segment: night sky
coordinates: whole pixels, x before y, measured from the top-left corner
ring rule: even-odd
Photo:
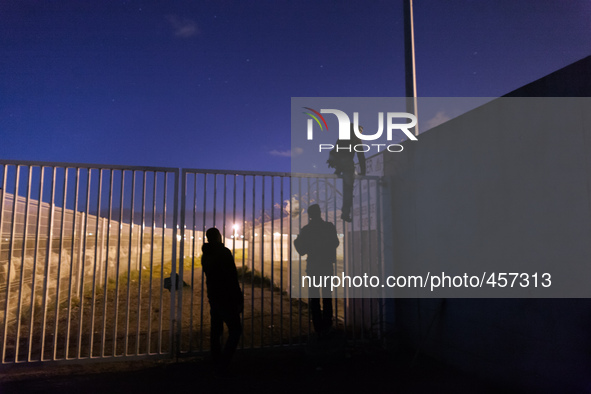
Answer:
[[[341,97],[404,96],[402,1],[110,1],[62,1],[0,1],[0,159],[198,168],[282,171],[290,171],[290,97]],[[586,0],[497,0],[493,1],[447,0],[416,0],[414,4],[418,95],[426,97],[497,97],[591,54],[591,3]]]

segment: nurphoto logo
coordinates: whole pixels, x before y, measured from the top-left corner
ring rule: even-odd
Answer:
[[[384,112],[378,112],[378,130],[372,134],[363,133],[363,127],[359,127],[359,112],[353,112],[353,122],[351,122],[349,117],[345,112],[335,109],[321,109],[318,111],[308,107],[302,107],[310,112],[302,112],[310,117],[307,121],[307,140],[314,140],[314,122],[318,125],[321,131],[328,130],[328,126],[326,121],[322,114],[332,114],[336,116],[339,123],[338,140],[351,140],[353,131],[355,139],[362,141],[376,141],[386,132],[386,137],[388,142],[392,141],[393,137],[393,131],[399,130],[407,136],[409,140],[418,141],[417,137],[409,130],[417,125],[417,119],[415,115],[405,112],[387,112],[384,122]],[[369,152],[373,148],[379,152],[384,149],[390,152],[401,152],[403,149],[402,145],[396,144],[372,143],[373,144],[359,143],[358,144],[341,147],[339,143],[339,149],[358,152]],[[319,144],[319,152],[326,150],[332,150],[335,146],[331,144]],[[411,121],[400,123],[399,119],[405,119]]]

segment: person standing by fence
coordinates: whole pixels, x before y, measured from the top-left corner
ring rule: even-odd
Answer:
[[[300,255],[307,255],[307,264],[306,273],[310,276],[320,276],[333,275],[334,265],[336,262],[336,250],[340,243],[337,234],[336,229],[333,223],[324,221],[321,216],[321,210],[318,204],[313,204],[308,207],[308,213],[309,223],[303,227],[300,233],[294,242],[294,246]],[[329,288],[323,287],[322,289],[312,286],[308,290],[310,308],[315,332],[322,337],[332,330],[333,318],[332,293]],[[320,290],[322,290],[322,310],[320,304]]]
[[[232,252],[222,244],[222,237],[218,229],[212,227],[206,231],[207,242],[202,247],[203,253],[201,263],[206,277],[207,293],[210,305],[211,325],[211,357],[220,369],[225,370],[229,365],[238,344],[242,330],[240,315],[243,311],[244,297],[238,281],[237,271]],[[224,322],[228,328],[229,335],[223,350],[221,346]]]

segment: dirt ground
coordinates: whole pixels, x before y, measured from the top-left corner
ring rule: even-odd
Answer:
[[[67,302],[60,302],[57,312],[55,303],[49,306],[44,318],[43,308],[36,308],[32,328],[28,319],[21,320],[19,339],[17,344],[17,323],[10,324],[7,331],[6,362],[13,362],[17,352],[19,362],[26,360],[30,351],[32,360],[39,360],[43,352],[43,360],[62,359],[66,357],[103,357],[170,352],[170,292],[162,287],[163,276],[171,275],[155,266],[151,276],[146,272],[131,277],[121,276],[118,284],[111,281],[107,287],[106,298],[103,288],[85,292],[82,302],[76,298],[69,307]],[[248,271],[244,275],[244,290],[243,339],[240,348],[255,348],[272,345],[282,345],[301,341],[301,337],[309,335],[310,330],[307,304],[291,298],[267,280]],[[182,352],[202,352],[209,348],[209,307],[200,267],[196,267],[191,278],[191,271],[185,271],[184,279],[186,284],[193,284],[183,287],[182,326],[179,345]]]

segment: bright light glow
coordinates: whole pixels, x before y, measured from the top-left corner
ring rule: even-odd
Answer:
[[[277,236],[281,236],[281,233],[277,232],[276,232],[272,235]]]
[[[239,227],[240,228],[239,224],[235,224],[231,227],[235,230],[233,231],[238,231]]]

